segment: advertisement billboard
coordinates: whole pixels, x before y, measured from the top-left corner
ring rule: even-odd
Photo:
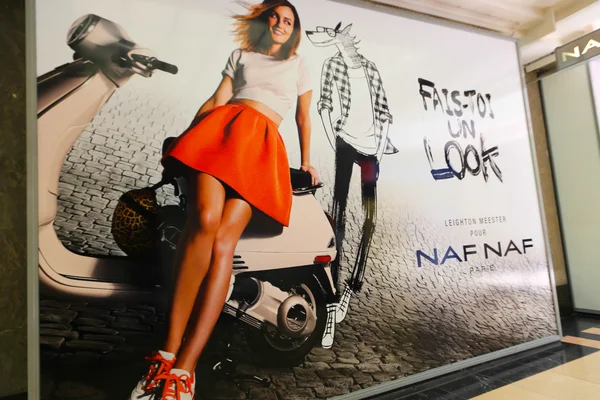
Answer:
[[[376,8],[325,0],[237,2],[134,0],[123,3],[117,1],[60,0],[36,3],[38,92],[39,249],[43,370],[59,389],[65,380],[120,396],[161,389],[170,400],[176,387],[185,400],[193,388],[209,399],[228,393],[235,398],[323,398],[346,394],[558,334],[552,284],[539,207],[518,58],[513,41],[401,16]],[[106,385],[106,375],[86,372],[78,367],[83,363],[103,371],[117,360],[122,373],[110,375],[115,384]],[[239,385],[227,378],[234,365],[238,372],[261,378]]]

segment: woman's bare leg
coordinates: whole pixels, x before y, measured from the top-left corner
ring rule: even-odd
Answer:
[[[220,224],[214,242],[212,253],[212,258],[204,286],[197,299],[198,303],[198,313],[193,320],[193,325],[189,325],[186,337],[186,341],[181,348],[173,368],[182,369],[191,373],[195,370],[197,362],[210,337],[224,306],[229,286],[232,270],[234,252],[240,237],[250,221],[252,214],[251,206],[244,200],[237,198],[231,198],[226,200]]]
[[[201,285],[210,265],[212,249],[219,227],[223,213],[225,201],[225,190],[221,182],[209,175],[202,173],[197,173],[190,176],[190,196],[188,204],[187,219],[176,250],[175,261],[177,275],[171,302],[169,318],[169,329],[164,350],[174,354],[178,352],[196,299]]]

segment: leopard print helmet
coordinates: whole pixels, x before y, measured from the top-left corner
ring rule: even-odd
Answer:
[[[156,192],[158,185],[151,187],[132,190],[123,194],[119,199],[113,215],[111,232],[116,243],[121,250],[130,257],[137,258],[150,258],[156,256],[158,249],[157,243],[158,233],[157,220],[160,207],[157,201]]]

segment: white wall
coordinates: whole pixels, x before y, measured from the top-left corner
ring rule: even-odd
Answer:
[[[591,62],[587,65],[589,66],[590,80],[595,108],[597,123],[598,128],[600,133],[600,120],[598,117],[600,114],[600,58],[596,58]]]
[[[597,287],[600,280],[600,269],[598,265],[598,252],[600,233],[600,167],[600,146],[598,134],[598,128],[588,72],[586,65],[581,66],[552,75],[542,80],[543,97],[547,122],[547,129],[565,245],[565,250],[573,293],[574,307],[579,310],[595,310],[600,312],[600,292]]]

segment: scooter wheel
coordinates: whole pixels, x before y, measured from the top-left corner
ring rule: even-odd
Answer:
[[[310,275],[305,281],[300,283],[296,289],[298,291],[304,291],[305,297],[316,313],[317,317],[316,327],[312,333],[308,337],[300,339],[294,339],[284,335],[273,326],[266,331],[261,331],[254,329],[248,332],[248,339],[251,351],[256,354],[257,362],[268,367],[294,367],[303,363],[314,347],[319,345],[321,339],[325,329],[327,317],[326,299],[321,286],[314,275]]]

